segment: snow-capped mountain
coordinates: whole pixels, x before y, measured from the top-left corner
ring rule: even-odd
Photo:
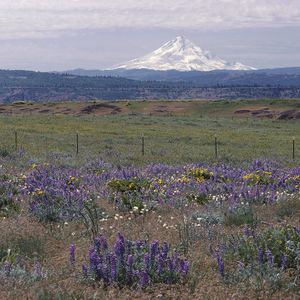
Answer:
[[[203,50],[185,37],[180,36],[168,42],[158,49],[142,57],[128,61],[111,69],[140,69],[163,70],[193,71],[230,70],[255,70],[255,68],[238,63],[230,63],[217,57],[212,55],[209,51]]]

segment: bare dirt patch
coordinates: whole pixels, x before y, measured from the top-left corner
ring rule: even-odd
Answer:
[[[122,110],[121,108],[115,105],[103,103],[101,103],[99,104],[89,105],[85,107],[81,110],[81,113],[88,114],[94,113],[97,112],[107,112],[116,114],[121,112]]]

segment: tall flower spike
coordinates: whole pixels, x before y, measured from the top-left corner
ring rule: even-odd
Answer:
[[[218,267],[219,272],[222,278],[225,276],[225,268],[223,260],[220,254],[218,252],[216,256],[217,257],[217,261]]]
[[[69,248],[69,258],[71,265],[74,265],[75,263],[75,245],[73,244],[71,244]]]
[[[264,263],[264,259],[263,250],[260,248],[259,247],[258,254],[258,260],[261,265]]]
[[[273,267],[274,263],[274,258],[272,253],[270,249],[267,249],[266,251],[266,255],[268,259],[269,265],[271,267]]]
[[[288,257],[286,254],[284,254],[281,259],[281,271],[284,271],[285,270],[287,265]]]
[[[144,287],[150,284],[150,278],[147,272],[143,271],[142,270],[139,274],[139,285],[142,287]]]

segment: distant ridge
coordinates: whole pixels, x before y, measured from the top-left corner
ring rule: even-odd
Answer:
[[[131,80],[120,77],[105,77],[101,76],[97,77],[79,76],[68,74],[60,74],[41,72],[0,70],[0,103],[9,103],[20,100],[37,102],[48,101],[80,100],[82,101],[100,99],[106,100],[135,99],[167,99],[171,100],[180,99],[239,99],[244,98],[248,99],[267,98],[279,99],[280,98],[300,98],[300,75],[290,75],[270,74],[248,71],[230,71],[197,72],[159,71],[160,75],[166,73],[170,76],[172,75],[174,80],[170,81],[151,81]],[[178,80],[181,73],[191,76],[186,81]],[[153,71],[153,76],[157,77],[157,71]],[[145,70],[137,70],[143,72]]]

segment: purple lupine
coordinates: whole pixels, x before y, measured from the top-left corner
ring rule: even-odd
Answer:
[[[132,283],[133,269],[134,259],[133,255],[128,255],[127,262],[128,269],[127,270],[127,280],[128,284],[131,284]]]
[[[162,247],[161,254],[162,252],[162,256],[165,260],[168,255],[169,250],[169,246],[167,242],[164,242]]]
[[[12,268],[12,264],[8,261],[5,261],[4,264],[4,268],[5,276],[9,277],[11,273]]]
[[[142,287],[144,287],[150,284],[150,278],[147,272],[143,271],[142,270],[139,274],[139,285]]]
[[[111,270],[111,278],[112,282],[115,282],[117,278],[117,269],[116,258],[114,254],[112,253],[110,254]]]
[[[82,266],[82,273],[84,278],[87,278],[88,276],[88,268],[84,263]]]
[[[142,287],[147,286],[151,281],[153,276],[155,281],[159,282],[172,283],[176,282],[179,278],[187,275],[189,267],[188,261],[180,259],[175,251],[171,257],[168,256],[169,247],[166,242],[164,247],[159,248],[159,241],[152,241],[150,245],[145,242],[141,243],[145,246],[139,248],[135,246],[139,243],[137,242],[132,242],[130,253],[128,254],[129,245],[122,235],[118,235],[115,243],[113,252],[106,251],[105,253],[101,254],[96,250],[99,246],[100,236],[98,241],[95,242],[96,246],[89,248],[89,268],[83,266],[82,272],[85,277],[89,277],[89,271],[95,280],[103,280],[106,284],[111,284],[115,282],[131,286],[135,283],[137,283]],[[153,259],[153,265],[151,265],[151,252]],[[143,253],[147,248],[150,252]],[[139,262],[142,257],[142,263]],[[101,248],[103,248],[101,241]],[[138,263],[134,264],[136,260]]]
[[[285,254],[283,255],[282,256],[281,260],[281,264],[280,268],[281,266],[281,271],[284,271],[286,268],[288,260],[288,256]]]
[[[150,269],[150,257],[149,253],[145,253],[144,256],[143,263],[144,261],[144,267],[146,271],[149,271]]]
[[[42,278],[44,275],[42,271],[42,269],[41,265],[37,260],[34,264],[34,266],[33,275],[38,278]]]
[[[184,275],[188,275],[187,274],[189,270],[189,262],[186,260],[181,260],[180,263],[180,270],[179,272]]]
[[[73,265],[75,264],[75,245],[73,244],[72,243],[69,247],[69,260],[72,266]]]
[[[103,236],[101,235],[100,239],[102,248],[105,252],[108,248],[108,244],[107,239]]]
[[[122,235],[120,234],[118,234],[118,237],[115,243],[114,247],[114,251],[116,255],[116,256],[121,257],[125,254],[125,250],[124,239]]]
[[[274,258],[272,253],[270,249],[268,248],[266,251],[266,255],[268,259],[269,265],[271,267],[273,267],[274,263]]]
[[[248,238],[250,235],[250,231],[248,226],[246,226],[248,225],[244,226],[243,230],[244,236]]]
[[[159,277],[163,271],[164,264],[164,260],[162,256],[160,255],[159,255],[157,263],[157,273]]]
[[[97,253],[94,247],[91,247],[89,250],[89,260],[91,269],[94,271],[96,270],[99,263],[99,258]]]
[[[264,258],[263,251],[260,247],[258,250],[258,261],[262,266],[264,263]]]
[[[94,239],[94,243],[95,247],[99,253],[101,250],[101,241],[100,237],[97,237]]]
[[[222,278],[226,277],[225,276],[225,268],[223,260],[220,254],[217,251],[216,255],[218,267],[219,272]]]
[[[150,246],[150,250],[151,264],[153,264],[159,248],[159,242],[156,240],[155,240],[151,242]]]

